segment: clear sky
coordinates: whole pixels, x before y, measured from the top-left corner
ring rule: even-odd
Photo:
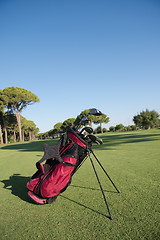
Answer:
[[[36,94],[40,99],[40,103],[36,103],[22,111],[22,115],[28,119],[34,121],[37,126],[43,132],[50,130],[56,123],[61,122],[69,118],[75,118],[82,111],[89,108],[96,107],[104,113],[110,118],[110,123],[105,127],[114,126],[120,123],[127,125],[132,124],[133,116],[145,109],[154,110],[160,113],[160,0],[58,0],[0,0],[0,89],[12,86],[24,88]]]

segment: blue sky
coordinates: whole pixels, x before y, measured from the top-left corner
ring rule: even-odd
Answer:
[[[94,107],[98,108],[110,118],[110,122],[105,127],[114,126],[120,123],[127,125],[132,124],[133,116],[145,109],[154,110],[160,113],[160,0],[99,0],[101,1],[93,0],[58,0],[27,0],[0,0],[0,89],[12,86],[24,88],[36,94],[40,99],[40,103],[36,103],[22,111],[22,115],[28,119],[34,121],[41,132],[49,131],[57,123],[75,117],[83,110]]]

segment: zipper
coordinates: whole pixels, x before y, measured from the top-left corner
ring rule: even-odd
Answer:
[[[41,193],[41,187],[43,183],[46,179],[48,177],[52,174],[53,171],[59,163],[57,165],[53,165],[48,173],[42,178],[40,183],[39,186],[39,191],[38,191],[40,196],[43,198],[44,198]]]

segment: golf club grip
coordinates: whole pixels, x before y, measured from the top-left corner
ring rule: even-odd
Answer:
[[[102,139],[101,139],[94,135],[91,134],[87,136],[91,139],[91,141],[98,144],[102,144],[103,143]]]
[[[100,144],[104,143],[102,142],[104,141],[96,136],[96,141]]]

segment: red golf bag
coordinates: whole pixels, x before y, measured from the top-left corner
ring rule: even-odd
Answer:
[[[70,183],[73,175],[80,166],[87,155],[87,150],[88,144],[85,140],[81,138],[79,134],[75,132],[71,127],[61,138],[59,142],[55,146],[50,146],[44,143],[42,146],[44,150],[44,155],[41,160],[36,163],[37,171],[31,178],[27,185],[28,190],[29,188],[28,194],[31,199],[35,202],[39,204],[43,204],[52,203],[57,198],[59,194],[66,190]],[[41,163],[46,160],[45,164]]]

